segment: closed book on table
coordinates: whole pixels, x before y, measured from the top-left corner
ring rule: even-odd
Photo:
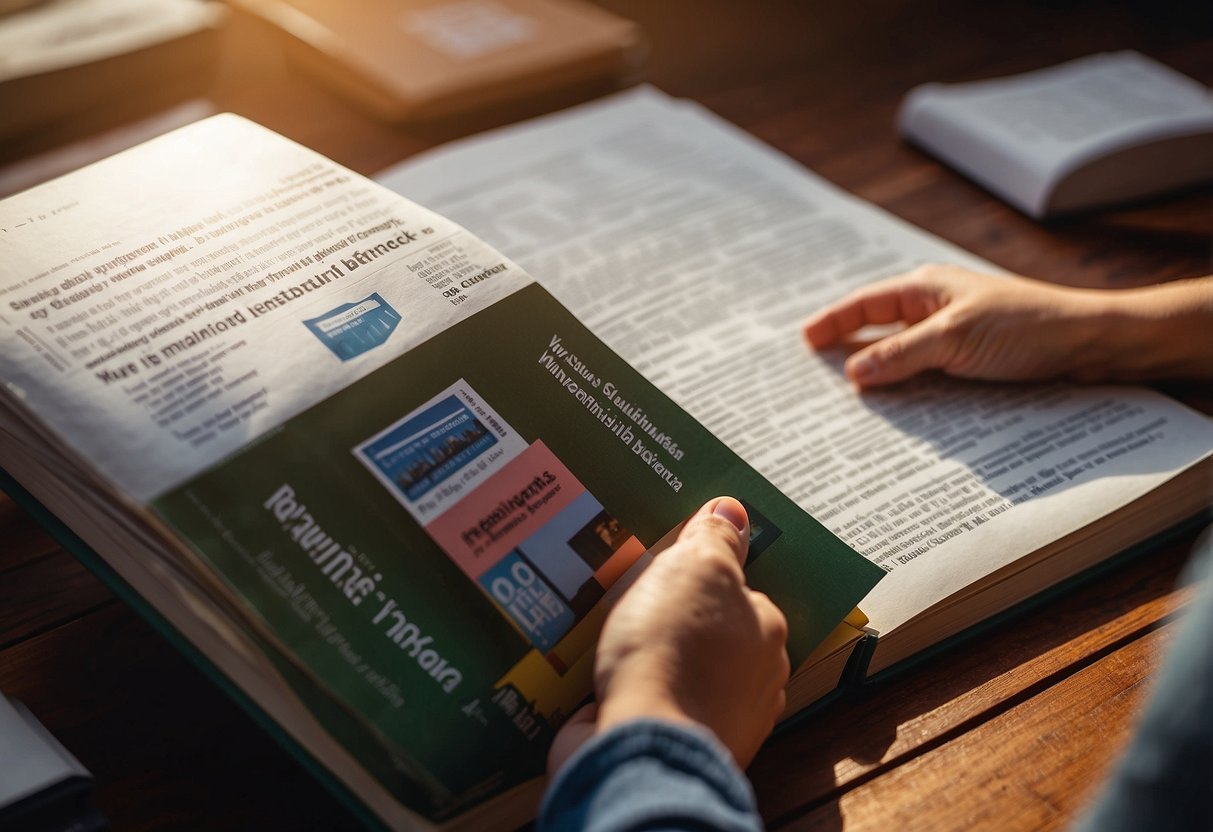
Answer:
[[[320,0],[234,0],[235,5],[271,23],[282,33],[288,54],[301,68],[381,118],[392,121],[441,117],[627,75],[644,59],[639,26],[590,4],[568,0],[374,0],[356,3],[333,3]]]

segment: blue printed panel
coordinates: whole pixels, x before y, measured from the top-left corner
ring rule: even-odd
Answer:
[[[515,551],[507,555],[482,575],[479,580],[484,589],[530,639],[533,645],[543,652],[550,650],[575,623],[574,613],[531,566]]]
[[[596,515],[604,509],[591,493],[587,491],[580,495],[556,517],[543,526],[517,548],[566,599],[572,599],[587,582],[593,580],[594,569],[568,544],[570,540]]]
[[[347,361],[385,343],[401,319],[400,314],[386,302],[378,292],[359,301],[341,305],[319,317],[303,320],[304,325],[342,361]]]
[[[416,500],[440,483],[455,474],[499,441],[472,413],[462,399],[452,395],[399,424],[373,442],[361,447],[358,452],[411,500]]]

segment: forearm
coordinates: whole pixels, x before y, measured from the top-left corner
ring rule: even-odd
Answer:
[[[1086,293],[1093,319],[1099,326],[1098,346],[1084,358],[1076,357],[1079,378],[1117,380],[1142,380],[1180,378],[1213,378],[1213,276],[1136,289],[1112,292],[1104,291]]]

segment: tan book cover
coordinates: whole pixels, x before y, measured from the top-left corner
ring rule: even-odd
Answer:
[[[271,23],[284,35],[289,54],[300,66],[378,116],[391,121],[440,117],[626,74],[641,65],[644,50],[638,25],[580,0],[368,0],[356,3],[334,3],[323,0],[233,0],[233,4]]]

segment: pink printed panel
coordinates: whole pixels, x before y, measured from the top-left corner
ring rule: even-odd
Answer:
[[[541,441],[537,441],[427,526],[426,531],[469,577],[476,579],[583,493],[586,489]]]

